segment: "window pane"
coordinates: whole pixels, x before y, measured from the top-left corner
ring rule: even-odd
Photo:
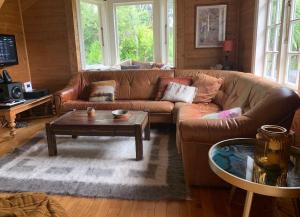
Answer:
[[[288,68],[286,81],[289,83],[296,85],[298,81],[299,71],[300,68],[299,67],[300,55],[292,55],[289,57],[288,64]]]
[[[268,30],[268,42],[267,51],[277,51],[279,50],[280,34],[280,26],[278,25],[279,26],[270,27]]]
[[[168,12],[167,16],[168,22],[168,57],[168,63],[172,65],[174,65],[175,61],[174,63],[174,1],[172,0],[168,0],[168,7],[167,5],[168,11],[166,12]]]
[[[264,75],[267,77],[271,78],[275,80],[277,77],[277,54],[272,53],[268,53],[266,54],[265,65],[265,70]]]
[[[292,23],[291,26],[291,36],[290,51],[293,51],[300,52],[300,22],[296,23]]]
[[[283,0],[270,0],[269,15],[269,20],[268,24],[271,25],[277,24],[281,23],[281,19],[282,11]]]
[[[295,4],[294,2],[295,5],[294,6],[293,19],[292,17],[293,20],[298,19],[300,19],[300,0],[294,0]]]
[[[276,34],[276,30],[275,27],[271,27],[273,28],[269,28],[268,31],[268,42],[267,51],[274,51],[275,39]]]
[[[273,63],[273,55],[271,54],[266,54],[265,70],[265,76],[270,77],[272,77]]]
[[[86,65],[94,65],[103,63],[102,47],[101,43],[100,34],[100,16],[99,12],[98,7],[97,5],[81,1],[80,4],[81,23],[81,27],[83,32],[83,40],[85,51],[85,59]]]
[[[153,24],[153,8],[152,4],[147,4],[139,3],[141,4],[123,5],[118,5],[116,8],[117,34],[118,34],[118,48],[120,60],[123,61],[128,59],[141,61],[145,61],[149,62],[154,60]]]

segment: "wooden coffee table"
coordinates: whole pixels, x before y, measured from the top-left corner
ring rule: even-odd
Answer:
[[[49,156],[56,156],[57,152],[56,135],[71,135],[74,139],[78,136],[120,136],[135,137],[136,155],[136,160],[143,160],[143,131],[145,134],[145,139],[150,141],[150,125],[148,112],[140,111],[129,111],[129,115],[128,119],[114,119],[112,115],[111,111],[96,111],[96,116],[93,118],[88,118],[86,111],[72,111],[63,115],[57,119],[51,122],[46,124],[46,129],[48,146],[48,150]]]

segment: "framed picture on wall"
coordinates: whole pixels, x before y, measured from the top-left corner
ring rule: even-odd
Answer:
[[[208,5],[204,6],[196,6],[196,29],[195,44],[196,48],[222,47],[222,45],[225,39],[226,29],[226,21],[227,5]]]

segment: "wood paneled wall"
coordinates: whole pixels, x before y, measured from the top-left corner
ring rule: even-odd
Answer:
[[[23,82],[30,81],[30,72],[28,62],[27,52],[26,47],[25,38],[23,30],[22,18],[20,8],[19,0],[5,0],[0,10],[0,33],[8,34],[12,34],[16,36],[16,40],[18,53],[19,64],[15,66],[11,66],[7,68],[11,75],[14,81],[19,81]]]
[[[255,0],[246,0],[248,1],[241,0],[240,3],[240,13],[239,34],[239,47],[238,66],[239,70],[247,72],[251,72],[252,58],[253,45],[254,41],[255,21]]]
[[[223,62],[224,55],[222,49],[223,48],[207,48],[195,49],[195,27],[196,5],[204,5],[227,4],[227,14],[226,35],[226,39],[234,40],[235,45],[235,49],[231,55],[231,61],[237,63],[239,30],[239,8],[240,0],[177,0],[176,10],[177,14],[177,57],[176,59],[178,68],[210,68],[210,67]]]
[[[30,62],[32,82],[34,88],[46,88],[53,92],[62,88],[66,85],[71,76],[70,56],[68,38],[68,28],[65,5],[65,0],[22,0],[23,14],[24,26],[27,42],[28,54]]]

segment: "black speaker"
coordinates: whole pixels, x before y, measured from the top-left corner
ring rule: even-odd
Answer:
[[[25,99],[36,99],[49,95],[49,91],[47,89],[44,89],[40,90],[33,90],[29,92],[24,92],[24,95]]]
[[[23,84],[21,83],[15,82],[7,84],[7,83],[0,84],[0,101],[18,100],[24,99],[23,90]]]

